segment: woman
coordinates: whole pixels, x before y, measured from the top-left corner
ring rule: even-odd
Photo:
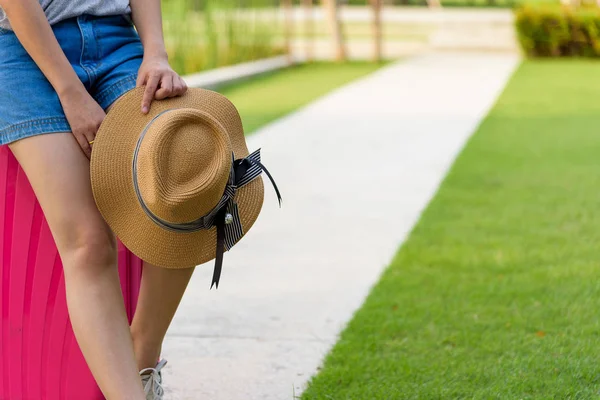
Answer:
[[[136,86],[146,86],[139,112],[148,113],[152,101],[180,95],[186,91],[186,84],[169,66],[162,33],[160,0],[0,0],[0,17],[5,16],[0,25],[0,144],[9,146],[28,177],[42,207],[58,248],[64,267],[68,309],[75,336],[94,377],[106,398],[136,400],[162,398],[158,370],[164,365],[164,361],[157,365],[164,336],[194,269],[171,270],[145,265],[136,313],[130,328],[126,316],[118,277],[115,237],[102,218],[93,199],[90,183],[89,160],[96,132],[112,103],[123,94]]]

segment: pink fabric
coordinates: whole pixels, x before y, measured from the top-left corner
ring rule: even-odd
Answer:
[[[0,289],[1,334],[0,343],[0,399],[71,400],[98,400],[103,398],[86,364],[74,337],[67,312],[62,264],[45,218],[26,177],[8,147],[2,146],[0,150],[0,254],[1,266]],[[136,304],[141,278],[142,262],[119,243],[119,270],[128,316],[131,321]]]

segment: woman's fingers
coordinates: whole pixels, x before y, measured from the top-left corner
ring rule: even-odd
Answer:
[[[100,126],[106,115],[104,110],[91,96],[83,86],[78,90],[68,93],[61,98],[61,104],[72,133],[83,152],[89,159],[91,155],[91,146],[89,142],[93,141]]]
[[[146,82],[147,75],[141,71],[139,71],[136,81],[136,87],[140,87],[144,85]]]
[[[73,135],[77,141],[82,150],[88,159],[90,159],[91,155],[91,146],[89,142],[92,140],[88,141],[87,137],[83,134],[79,133],[73,133]]]
[[[147,114],[149,111],[151,102],[155,96],[161,77],[159,74],[150,74],[147,80],[145,89],[142,101],[142,113]]]
[[[179,76],[175,76],[174,79],[174,96],[180,96],[184,94],[187,90],[187,85],[183,79]]]
[[[84,138],[85,138],[87,142],[90,147],[90,151],[94,150],[93,149],[93,142],[94,142],[97,130],[93,131],[89,131],[84,134]]]
[[[173,92],[174,86],[173,77],[171,74],[167,74],[162,77],[160,84],[160,88],[156,91],[156,95],[155,97],[158,101],[169,97],[173,97]]]
[[[137,81],[138,86],[145,84],[145,88],[141,107],[144,114],[148,113],[149,111],[152,100],[161,100],[172,97],[181,96],[187,91],[187,85],[183,79],[177,74],[171,70],[168,72],[151,72],[143,77],[139,74]]]

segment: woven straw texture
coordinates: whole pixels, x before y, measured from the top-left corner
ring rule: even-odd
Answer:
[[[140,112],[143,88],[136,88],[121,97],[110,110],[96,135],[91,158],[91,179],[94,196],[99,210],[111,228],[128,249],[141,259],[154,265],[169,268],[187,268],[212,260],[216,254],[216,228],[188,233],[173,232],[159,226],[148,217],[138,202],[133,183],[133,158],[136,145],[141,133],[152,119],[164,111],[171,110],[161,115],[152,122],[142,142],[137,162],[139,188],[147,207],[160,218],[175,223],[189,222],[203,216],[215,206],[223,194],[231,165],[231,150],[237,159],[249,155],[239,113],[230,101],[218,93],[203,89],[189,88],[185,96],[153,102],[149,114],[145,115]],[[262,207],[264,193],[263,180],[259,177],[237,191],[236,200],[244,233],[248,232],[256,220]]]

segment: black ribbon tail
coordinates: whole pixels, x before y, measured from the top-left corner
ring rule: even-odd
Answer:
[[[259,161],[255,160],[251,160],[251,162],[259,166],[262,170],[268,177],[275,191],[278,198],[279,206],[281,207],[282,202],[282,198],[279,190],[272,176],[265,166]]]
[[[215,286],[217,290],[221,274],[222,268],[224,251],[225,243],[225,223],[226,209],[224,206],[217,214],[215,224],[216,222],[217,239],[215,264],[213,273],[213,277],[210,289],[211,289]]]

